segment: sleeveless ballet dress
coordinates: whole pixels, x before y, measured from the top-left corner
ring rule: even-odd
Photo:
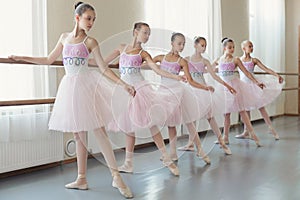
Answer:
[[[236,67],[234,62],[234,58],[232,58],[232,60],[228,62],[220,61],[219,64],[218,69],[218,73],[222,80],[224,81],[236,90],[236,94],[234,95],[230,93],[226,87],[224,87],[225,107],[224,113],[238,112],[241,111],[245,110],[257,101],[258,97],[262,95],[262,89],[260,89],[256,84],[257,92],[252,94],[250,90],[249,92],[249,85],[248,85],[239,79],[239,78],[235,73],[235,69]]]
[[[136,91],[136,95],[132,98],[122,98],[122,95],[118,95],[117,94],[118,98],[113,98],[113,105],[117,105],[113,107],[113,116],[114,120],[109,126],[109,130],[114,131],[131,132],[135,132],[139,130],[148,129],[154,126],[164,126],[168,115],[170,115],[176,104],[171,102],[167,102],[166,97],[165,99],[163,94],[154,89],[158,87],[155,84],[145,80],[141,72],[141,66],[143,61],[141,56],[142,50],[137,54],[126,54],[126,46],[124,50],[121,54],[119,61],[119,68],[121,79],[125,82],[133,86]]]
[[[216,115],[223,114],[224,112],[224,108],[225,104],[223,104],[224,100],[224,89],[221,87],[215,87],[215,91],[214,92],[210,92],[205,90],[201,90],[194,87],[190,86],[196,96],[198,100],[198,102],[202,102],[206,99],[206,103],[209,107],[209,111],[206,117],[206,118],[210,118]],[[205,64],[201,61],[197,62],[193,62],[190,58],[188,61],[189,71],[193,80],[201,84],[206,85],[207,85],[206,81],[204,77],[204,73],[206,73],[206,68]]]
[[[82,43],[72,44],[65,43],[63,49],[63,63],[66,74],[63,77],[60,83],[57,93],[51,116],[49,122],[49,129],[65,132],[75,132],[95,130],[96,129],[107,125],[112,120],[111,107],[112,89],[118,87],[108,80],[101,74],[95,70],[88,69],[88,64],[89,52],[85,44],[86,37]]]
[[[208,114],[209,110],[209,105],[204,97],[199,99],[194,93],[194,91],[190,87],[190,85],[170,78],[162,77],[161,80],[161,85],[159,91],[164,93],[168,95],[167,98],[170,102],[176,100],[177,104],[171,115],[169,115],[165,125],[169,126],[176,126],[182,124],[190,123],[203,118]],[[179,62],[181,58],[179,58],[176,62],[172,62],[166,61],[165,56],[160,65],[161,69],[174,74],[179,75],[181,68]],[[197,88],[196,90],[200,90],[199,93],[207,93],[207,91]]]
[[[253,104],[249,105],[251,106],[246,107],[246,110],[258,109],[267,105],[273,102],[281,93],[284,83],[279,83],[278,78],[272,75],[270,76],[262,76],[264,77],[255,76],[255,77],[259,82],[264,83],[266,87],[264,88],[262,93],[261,94]],[[256,93],[258,89],[259,90],[255,84],[240,70],[239,71],[240,75],[240,79],[244,82],[249,85],[249,89],[251,93]],[[247,62],[243,61],[243,64],[248,71],[254,76],[254,70],[255,66],[252,60],[251,58],[251,60]]]

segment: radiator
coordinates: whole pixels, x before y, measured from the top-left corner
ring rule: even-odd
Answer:
[[[14,142],[0,142],[0,173],[10,172],[15,170],[27,168],[41,165],[55,162],[60,161],[64,159],[63,140],[63,133],[52,132],[49,136],[32,140],[26,140]]]

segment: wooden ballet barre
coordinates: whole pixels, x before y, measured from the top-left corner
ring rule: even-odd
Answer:
[[[14,100],[0,101],[0,107],[5,106],[17,106],[30,105],[47,104],[53,104],[55,102],[55,98],[46,98],[42,99],[32,99]]]
[[[35,65],[39,65],[41,64],[37,64],[29,62],[19,61],[15,61],[11,59],[5,58],[0,58],[0,63],[11,64],[26,64]],[[62,61],[56,61],[51,64],[52,65],[61,66],[63,65]]]
[[[282,91],[286,91],[295,90],[300,90],[300,88],[298,87],[293,87],[289,88],[283,88]]]

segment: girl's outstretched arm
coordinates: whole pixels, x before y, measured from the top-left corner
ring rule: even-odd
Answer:
[[[209,61],[206,59],[204,59],[204,64],[206,67],[207,72],[212,76],[214,80],[215,80],[226,87],[232,94],[236,94],[236,92],[234,88],[233,88],[224,81],[217,75],[216,74],[212,68],[212,66],[211,66]]]
[[[180,61],[180,65],[181,65],[185,75],[188,83],[192,86],[197,88],[202,89],[209,91],[214,92],[214,88],[211,86],[207,86],[203,84],[201,84],[193,80],[191,76],[188,68],[188,64],[186,60],[185,59],[181,59]]]
[[[116,83],[123,86],[133,97],[135,93],[134,87],[130,86],[118,77],[108,66],[104,61],[101,54],[100,49],[96,40],[95,39],[91,39],[94,40],[91,42],[93,47],[92,52],[94,58],[96,63],[99,68],[101,73],[102,73],[107,77]]]
[[[50,54],[46,57],[36,57],[20,56],[12,55],[7,58],[17,61],[23,61],[32,63],[36,64],[45,65],[49,65],[53,63],[61,54],[63,49],[63,41],[67,34],[68,33],[65,33],[61,35],[55,47]]]
[[[234,62],[241,70],[248,78],[256,84],[262,89],[266,86],[262,83],[258,82],[255,78],[245,67],[241,61],[237,56],[234,60]]]
[[[280,83],[282,83],[284,79],[278,74],[271,69],[265,66],[259,59],[255,58],[253,58],[253,63],[255,64],[260,68],[266,72],[277,77],[278,77],[279,84]]]

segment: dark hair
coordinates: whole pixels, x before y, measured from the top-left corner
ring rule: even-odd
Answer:
[[[88,10],[90,10],[95,11],[95,10],[91,5],[80,1],[81,2],[77,2],[75,5],[75,14],[79,15],[80,16],[85,12]]]
[[[171,38],[171,42],[173,42],[174,41],[176,37],[180,36],[184,38],[186,37],[181,33],[177,32],[173,32]]]
[[[200,36],[196,36],[195,38],[194,36],[194,44],[196,44],[200,42],[202,40],[204,40],[206,43],[206,39],[205,38]]]
[[[223,47],[226,47],[229,42],[233,42],[232,43],[234,42],[232,39],[225,37],[221,40]]]
[[[145,26],[149,28],[151,27],[146,23],[144,22],[138,22],[134,24],[133,33],[134,36],[134,31],[137,30],[138,30],[143,26]]]
[[[151,27],[146,23],[144,22],[138,22],[134,24],[134,26],[133,30],[138,30],[143,26]]]

